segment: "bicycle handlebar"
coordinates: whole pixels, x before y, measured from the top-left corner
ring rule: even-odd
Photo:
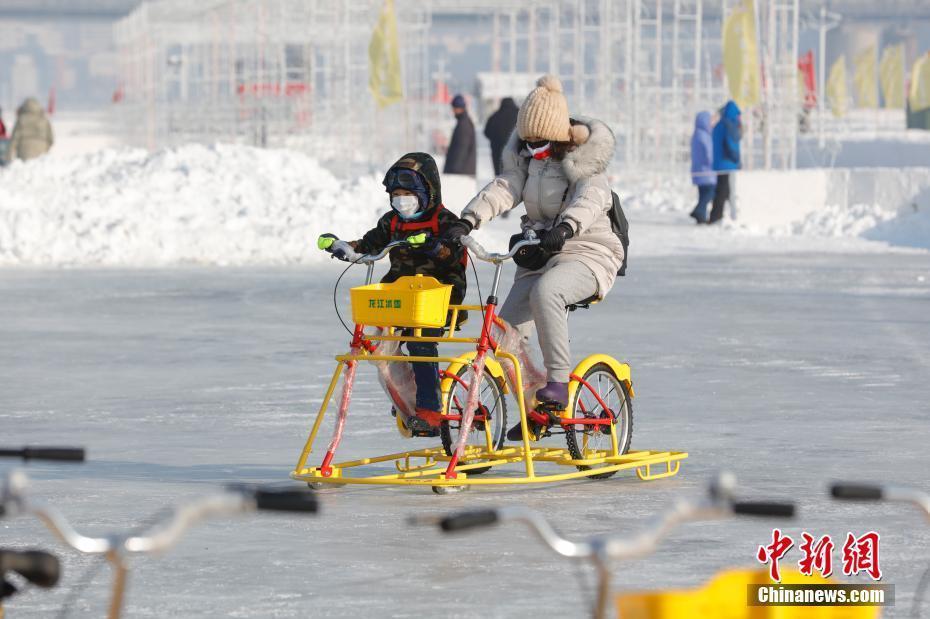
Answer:
[[[792,518],[795,514],[795,505],[791,503],[756,501],[744,501],[732,503],[732,511],[734,515],[783,518]]]
[[[257,510],[274,511],[317,513],[319,506],[315,493],[293,490],[279,490],[257,489],[254,495]]]
[[[78,551],[90,554],[105,554],[111,552],[155,552],[165,550],[176,544],[185,531],[202,520],[212,517],[258,510],[300,512],[316,512],[318,508],[316,497],[310,492],[261,488],[231,487],[224,493],[204,498],[194,503],[176,508],[170,520],[154,533],[146,536],[112,535],[105,537],[89,537],[80,533],[53,507],[42,505],[30,505],[25,496],[26,479],[22,472],[9,474],[0,492],[0,514],[31,513],[40,519],[65,544]]]
[[[466,247],[472,256],[483,261],[495,264],[501,263],[514,257],[519,250],[527,246],[537,245],[541,242],[537,238],[527,239],[518,242],[506,253],[489,253],[475,238],[468,236],[462,236],[461,241],[462,245]]]
[[[439,522],[440,529],[445,532],[449,532],[465,530],[478,527],[487,526],[498,522],[498,511],[493,509],[486,509],[461,512],[444,517]]]
[[[58,583],[61,574],[60,563],[57,557],[50,553],[36,550],[20,551],[0,549],[0,578],[8,571],[15,572],[31,583],[43,588],[49,588],[54,586]]]
[[[440,518],[418,517],[411,521],[416,524],[426,523],[437,524],[446,533],[485,526],[505,521],[519,521],[524,523],[551,549],[562,556],[577,558],[596,558],[601,556],[618,559],[629,559],[641,557],[653,551],[661,539],[679,524],[690,521],[719,519],[735,515],[744,515],[789,518],[795,516],[795,505],[790,503],[759,501],[734,501],[732,495],[735,482],[731,475],[722,475],[712,482],[704,499],[680,501],[670,510],[650,529],[633,539],[622,539],[610,536],[597,536],[581,542],[573,542],[561,536],[541,514],[527,508],[517,506],[505,508],[462,512]]]
[[[856,482],[835,482],[830,487],[831,497],[838,500],[859,501],[885,501],[910,503],[920,508],[930,519],[930,495],[919,490],[905,487]]]
[[[81,462],[85,460],[85,450],[81,448],[57,447],[46,447],[26,447],[19,449],[0,449],[0,458],[16,458],[28,461],[29,460],[64,461]]]
[[[882,487],[874,484],[840,482],[832,484],[831,489],[831,496],[836,499],[843,500],[870,501],[879,501],[883,499],[884,491]]]

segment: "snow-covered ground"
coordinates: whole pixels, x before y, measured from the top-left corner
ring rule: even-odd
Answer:
[[[342,181],[305,154],[228,145],[207,146],[192,145],[150,153],[132,149],[106,149],[77,155],[56,153],[29,163],[17,162],[0,172],[0,265],[71,266],[261,265],[321,263],[328,258],[313,249],[313,239],[322,232],[333,232],[345,238],[358,238],[388,206],[378,174]],[[930,248],[930,236],[914,232],[930,228],[930,209],[896,215],[878,205],[862,204],[847,208],[826,208],[790,225],[763,228],[743,219],[717,228],[697,230],[687,224],[695,193],[686,178],[672,179],[648,176],[629,179],[620,176],[614,181],[632,220],[633,254],[638,256],[704,253],[811,251],[882,251],[896,245]],[[515,224],[502,220],[494,223],[484,237],[488,242],[505,243]],[[449,204],[464,205],[470,196],[446,193]]]

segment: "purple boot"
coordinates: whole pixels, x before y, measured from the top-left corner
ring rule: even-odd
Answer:
[[[539,403],[553,404],[557,405],[560,409],[564,409],[567,405],[568,401],[568,383],[552,382],[547,382],[546,386],[536,392],[536,397]]]
[[[541,406],[537,407],[537,411],[548,415],[550,424],[558,423],[558,412],[566,407],[568,399],[568,383],[547,382],[546,386],[536,392],[536,399]],[[528,418],[530,440],[538,440],[541,433],[546,427]],[[522,425],[518,422],[506,433],[506,438],[511,441],[522,441]]]

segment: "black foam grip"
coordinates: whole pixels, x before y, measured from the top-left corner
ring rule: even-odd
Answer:
[[[256,505],[259,510],[294,512],[307,512],[316,513],[319,507],[316,495],[312,492],[296,490],[260,490],[254,492]]]
[[[880,485],[852,482],[839,482],[833,484],[830,489],[833,498],[843,500],[872,501],[878,501],[883,499],[883,489]]]
[[[7,457],[20,458],[24,460],[76,461],[81,462],[85,460],[85,450],[81,448],[47,447],[24,447],[26,448],[12,450],[8,449],[0,449],[0,457]]]
[[[787,518],[793,518],[797,509],[793,503],[781,502],[757,501],[744,501],[742,502],[735,502],[732,507],[734,514],[740,515],[766,517]]]
[[[40,587],[47,588],[55,586],[58,582],[61,574],[60,563],[56,556],[47,552],[35,550],[25,551],[14,551],[0,550],[0,571],[14,571],[30,582]]]
[[[487,510],[478,510],[462,512],[448,516],[442,519],[439,524],[441,529],[446,532],[458,531],[478,527],[487,526],[498,522],[498,515],[497,510]]]

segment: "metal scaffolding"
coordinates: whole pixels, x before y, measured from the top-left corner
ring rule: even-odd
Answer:
[[[481,15],[491,27],[490,74],[520,85],[518,96],[526,89],[527,76],[549,72],[560,75],[573,113],[601,118],[610,124],[618,137],[618,159],[625,168],[660,170],[687,162],[695,112],[718,109],[727,99],[722,64],[721,24],[733,0],[395,0],[405,100],[380,110],[369,92],[368,46],[384,0],[165,0],[144,3],[115,27],[123,78],[123,121],[132,143],[152,147],[189,142],[225,141],[307,150],[324,161],[379,166],[402,149],[430,149],[432,133],[449,121],[444,103],[433,98],[443,58],[430,58],[428,38],[433,15]],[[793,167],[795,160],[798,110],[797,77],[798,0],[756,2],[764,81],[763,104],[744,113],[749,167]]]
[[[188,142],[228,141],[266,147],[288,147],[311,151],[322,160],[365,163],[385,156],[387,147],[423,148],[431,96],[427,44],[430,16],[421,3],[397,1],[398,29],[405,101],[380,112],[368,92],[369,74],[368,45],[382,4],[381,0],[201,0],[197,3],[166,0],[145,3],[114,27],[122,67],[121,106],[125,132],[131,142],[151,148]]]

